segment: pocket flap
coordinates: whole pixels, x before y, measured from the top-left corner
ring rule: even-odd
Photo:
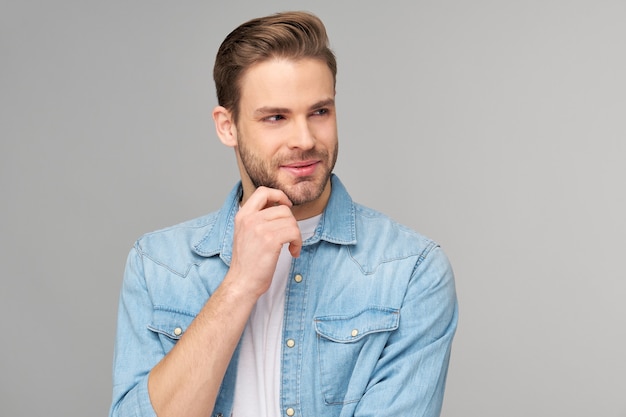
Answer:
[[[157,308],[153,312],[151,323],[147,327],[154,332],[162,334],[173,339],[178,340],[187,329],[195,317],[193,314],[183,312]]]
[[[398,309],[394,309],[381,307],[373,307],[351,316],[325,316],[315,318],[315,330],[321,336],[332,341],[337,342],[344,343],[357,341],[366,335],[373,333],[394,330],[398,328],[400,315]]]

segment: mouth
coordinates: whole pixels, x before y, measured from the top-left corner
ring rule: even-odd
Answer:
[[[281,169],[286,171],[297,177],[310,176],[314,174],[317,168],[321,162],[320,160],[308,160],[306,161],[299,161],[281,165]]]

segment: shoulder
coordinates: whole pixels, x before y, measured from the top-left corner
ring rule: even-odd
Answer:
[[[193,263],[198,256],[193,250],[193,245],[204,236],[208,234],[217,223],[219,212],[213,212],[206,215],[193,219],[168,227],[144,234],[135,242],[135,248],[141,257],[146,258],[154,262],[175,270],[181,270],[186,268],[189,263]]]
[[[370,243],[373,241],[380,241],[392,246],[403,246],[407,244],[414,250],[420,250],[437,244],[433,240],[410,228],[394,220],[388,216],[378,211],[354,202],[357,231],[357,236],[358,240],[364,240]]]
[[[357,244],[350,249],[352,258],[360,265],[362,270],[369,273],[384,269],[383,265],[390,266],[386,270],[393,271],[394,279],[404,276],[408,278],[407,285],[411,284],[414,291],[425,294],[438,294],[432,298],[437,299],[441,304],[453,308],[456,299],[453,269],[448,257],[438,243],[414,230],[399,223],[379,212],[355,203],[357,234]]]
[[[378,211],[354,202],[357,243],[352,249],[353,256],[357,259],[366,259],[376,264],[403,259],[413,258],[416,264],[419,263],[439,247],[438,243],[416,231],[392,219],[388,216]]]

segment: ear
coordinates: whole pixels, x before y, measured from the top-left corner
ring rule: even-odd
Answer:
[[[216,132],[221,142],[228,147],[233,147],[237,146],[237,130],[232,118],[232,113],[223,106],[216,106],[214,109],[212,114],[216,128]]]

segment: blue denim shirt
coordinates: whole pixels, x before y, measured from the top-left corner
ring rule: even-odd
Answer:
[[[292,348],[283,344],[282,357],[281,407],[284,414],[298,417],[369,416],[439,416],[441,408],[451,346],[457,323],[457,307],[453,274],[447,259],[436,243],[394,222],[382,214],[354,203],[337,177],[333,175],[331,196],[314,235],[304,242],[300,257],[293,260],[286,292],[283,339],[296,341]],[[172,348],[225,276],[231,260],[234,223],[241,192],[239,185],[234,188],[220,211],[144,236],[137,241],[128,258],[120,300],[113,374],[113,401],[110,416],[155,416],[147,391],[148,373]],[[236,350],[223,381],[212,416],[231,416],[238,354]]]

